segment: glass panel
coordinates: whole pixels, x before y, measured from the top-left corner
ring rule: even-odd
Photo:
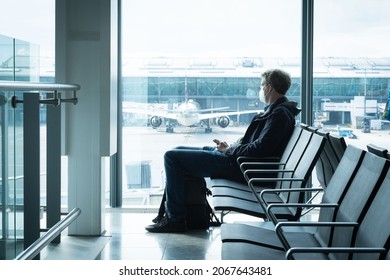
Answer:
[[[39,46],[30,43],[25,41],[19,40],[15,40],[15,55],[14,59],[15,71],[15,81],[22,81],[39,82]]]
[[[18,228],[17,215],[22,212],[18,207],[23,205],[18,205],[17,201],[16,186],[18,179],[15,175],[15,146],[17,142],[14,123],[13,113],[15,112],[8,101],[14,93],[8,92],[0,92],[0,98],[7,102],[2,102],[0,106],[1,130],[1,160],[0,164],[1,168],[1,182],[0,191],[1,201],[0,205],[1,213],[1,224],[0,259],[7,259],[15,257],[16,250],[18,242],[17,234]]]
[[[13,149],[14,142],[12,138],[13,124],[9,125],[10,120],[13,120],[12,115],[9,111],[9,106],[7,102],[10,96],[10,92],[0,92],[0,98],[4,102],[0,102],[0,119],[1,129],[0,134],[1,147],[0,170],[1,174],[0,195],[1,200],[0,201],[0,219],[1,223],[0,228],[0,234],[1,238],[0,245],[0,259],[3,260],[10,254],[14,254],[15,249],[14,242],[15,240],[13,223],[14,207],[12,191],[13,180],[8,179],[13,177],[12,174],[12,168],[13,164],[7,165],[13,162],[13,153],[8,152]],[[9,66],[8,62],[13,56],[13,39],[5,36],[0,36],[0,80],[13,80],[14,74],[14,69],[13,65]]]
[[[18,143],[22,143],[22,135],[19,130],[15,127],[16,119],[15,111],[12,107],[10,102],[11,98],[14,94],[13,92],[1,92],[0,97],[1,101],[0,104],[1,136],[1,160],[0,164],[1,170],[1,187],[0,194],[1,200],[0,204],[1,210],[1,226],[0,259],[10,259],[15,257],[18,249],[22,249],[24,243],[19,241],[23,235],[23,228],[20,235],[19,229],[21,218],[23,202],[18,199],[20,182],[23,177],[23,173],[17,173],[21,176],[16,175],[16,169],[18,165],[17,160],[15,160],[16,150],[20,148]],[[0,35],[0,44],[1,52],[0,63],[1,67],[0,80],[14,80],[16,76],[15,58],[14,54],[15,46],[15,39]]]
[[[25,0],[21,1],[9,1],[2,4],[2,10],[6,11],[0,18],[0,80],[41,82],[54,82],[54,59],[55,1],[47,0],[40,0],[34,1]],[[23,104],[18,104],[16,109],[11,108],[9,100],[14,95],[23,100],[21,92],[0,92],[0,98],[6,99],[5,105],[0,101],[1,143],[1,178],[0,195],[1,199],[0,259],[12,259],[23,250],[23,240],[24,236],[23,217]],[[46,106],[41,106],[41,148],[41,205],[46,206]],[[23,38],[21,40],[3,36],[5,34],[11,34],[16,38]],[[31,12],[36,10],[39,6],[39,12]],[[39,43],[32,45],[29,41]],[[20,19],[24,19],[21,25]],[[63,197],[67,198],[67,192]]]
[[[260,75],[264,70],[271,68],[281,68],[289,72],[293,78],[293,84],[288,94],[291,99],[299,102],[300,81],[301,25],[301,0],[270,1],[248,0],[240,1],[226,0],[210,1],[204,0],[180,1],[122,0],[122,55],[123,59],[122,70],[123,127],[122,134],[123,205],[158,205],[164,184],[163,156],[165,151],[176,146],[213,146],[212,139],[217,138],[232,143],[242,136],[254,113],[248,111],[261,109],[265,106],[258,99]],[[189,115],[183,119],[164,116],[161,111],[169,112],[176,109],[181,110],[180,105],[189,100],[195,101],[201,109],[210,109],[210,113],[225,110],[233,112],[241,111],[240,115],[233,114],[226,118],[210,118],[210,130],[207,121],[198,122]],[[276,22],[274,18],[275,14],[279,15]]]
[[[1,170],[1,184],[0,189],[1,205],[1,223],[0,232],[1,236],[0,249],[0,259],[12,259],[23,250],[24,227],[23,226],[23,149],[23,105],[19,103],[15,110],[11,105],[11,99],[14,95],[23,100],[22,92],[0,92],[0,109],[1,131],[1,160],[0,164]],[[0,36],[0,41],[1,55],[0,60],[1,64],[0,80],[34,81],[38,81],[39,68],[38,57],[39,52],[37,46],[24,41],[17,40],[4,36]]]
[[[390,150],[390,129],[389,102],[390,94],[389,90],[390,80],[390,51],[389,46],[390,20],[388,13],[390,6],[390,2],[385,0],[375,1],[375,6],[370,2],[362,0],[316,0],[315,4],[314,49],[314,124],[334,133],[346,136],[347,142],[365,149],[367,144],[372,143]]]

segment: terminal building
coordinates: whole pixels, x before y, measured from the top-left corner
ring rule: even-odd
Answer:
[[[264,104],[258,100],[260,73],[267,69],[282,68],[292,74],[292,85],[288,93],[290,99],[300,103],[301,82],[300,75],[300,62],[298,58],[221,58],[201,58],[203,59],[158,57],[159,58],[130,58],[126,59],[123,69],[122,91],[123,101],[151,103],[179,103],[184,101],[184,85],[187,80],[188,93],[190,98],[195,99],[200,103],[202,108],[211,108],[227,106],[232,110],[239,111],[256,108],[263,108]],[[363,58],[329,57],[327,58],[316,58],[313,73],[313,110],[315,114],[314,120],[317,124],[321,123],[351,125],[359,129],[360,125],[356,121],[356,117],[367,116],[374,119],[382,119],[388,99],[389,92],[390,58]],[[249,121],[241,116],[240,120],[245,119],[244,124]],[[350,105],[355,101],[356,106]]]

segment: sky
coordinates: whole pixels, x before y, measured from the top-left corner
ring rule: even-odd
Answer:
[[[315,55],[322,56],[329,53],[330,56],[379,57],[390,57],[390,1],[386,0],[315,0],[315,13],[314,22],[315,26],[314,45]]]
[[[123,29],[124,33],[123,40],[125,46],[122,50],[129,52],[142,53],[146,51],[153,53],[162,52],[168,54],[190,56],[194,54],[198,56],[224,56],[239,55],[252,56],[270,54],[274,56],[285,55],[297,55],[300,47],[300,0],[277,1],[241,0],[205,0],[189,1],[171,0],[161,1],[147,0],[143,1],[129,0],[123,3],[123,14],[129,15],[123,18]],[[275,19],[274,11],[278,10],[279,16]],[[283,10],[279,9],[282,2],[284,3]]]
[[[19,40],[26,41],[39,46],[41,55],[54,57],[55,39],[55,0],[0,0],[0,9],[1,13],[0,20],[0,35],[11,37]]]
[[[123,0],[123,7],[124,53],[132,54],[194,56],[251,56],[274,57],[299,57],[301,45],[301,24],[300,20],[301,10],[301,0],[166,0]],[[314,44],[315,56],[390,57],[390,0],[315,0],[315,25]],[[42,56],[54,56],[54,22],[55,0],[0,0],[0,9],[2,13],[0,20],[0,34],[31,42],[40,46]]]
[[[301,43],[301,0],[197,0],[193,1],[173,0],[158,1],[152,0],[128,0],[123,2],[124,17],[123,22],[125,51],[137,53],[147,52],[151,53],[160,52],[186,55],[196,53],[200,55],[223,55],[236,54],[240,56],[285,57],[300,57]],[[314,19],[315,29],[314,39],[315,55],[320,56],[390,56],[389,46],[390,40],[390,0],[315,0],[315,15]]]

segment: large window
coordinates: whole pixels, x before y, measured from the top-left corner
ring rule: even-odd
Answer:
[[[191,1],[169,0],[165,1],[139,0],[122,0],[122,97],[123,119],[122,136],[123,206],[136,205],[155,205],[159,204],[165,178],[163,163],[163,156],[165,151],[176,146],[196,146],[213,145],[212,139],[217,138],[229,142],[233,142],[240,138],[254,113],[234,114],[225,119],[212,118],[207,121],[196,122],[189,115],[184,119],[172,119],[172,115],[164,116],[162,112],[179,112],[183,103],[194,101],[203,109],[211,109],[211,112],[223,111],[238,112],[260,110],[265,106],[258,99],[260,73],[269,68],[283,68],[293,76],[293,85],[288,93],[292,100],[300,101],[301,0],[280,0],[276,1],[254,0],[195,0]]]
[[[390,8],[390,2],[385,0],[378,0],[374,3],[362,0],[316,0],[314,18],[314,105],[314,123],[333,133],[344,135],[349,143],[365,148],[369,142],[390,149],[389,124],[390,117],[388,104],[390,96],[390,51],[388,47],[390,43],[390,19],[388,15]]]

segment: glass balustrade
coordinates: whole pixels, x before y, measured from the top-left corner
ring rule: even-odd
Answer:
[[[12,96],[16,95],[20,99],[22,99],[22,92],[0,91],[0,122],[1,126],[0,135],[0,199],[0,259],[12,259],[23,250],[23,238],[24,234],[23,221],[24,208],[23,201],[23,190],[24,186],[23,169],[23,106],[12,107],[11,100]],[[39,71],[38,46],[27,42],[0,35],[0,81],[24,81],[37,82],[39,79]]]

